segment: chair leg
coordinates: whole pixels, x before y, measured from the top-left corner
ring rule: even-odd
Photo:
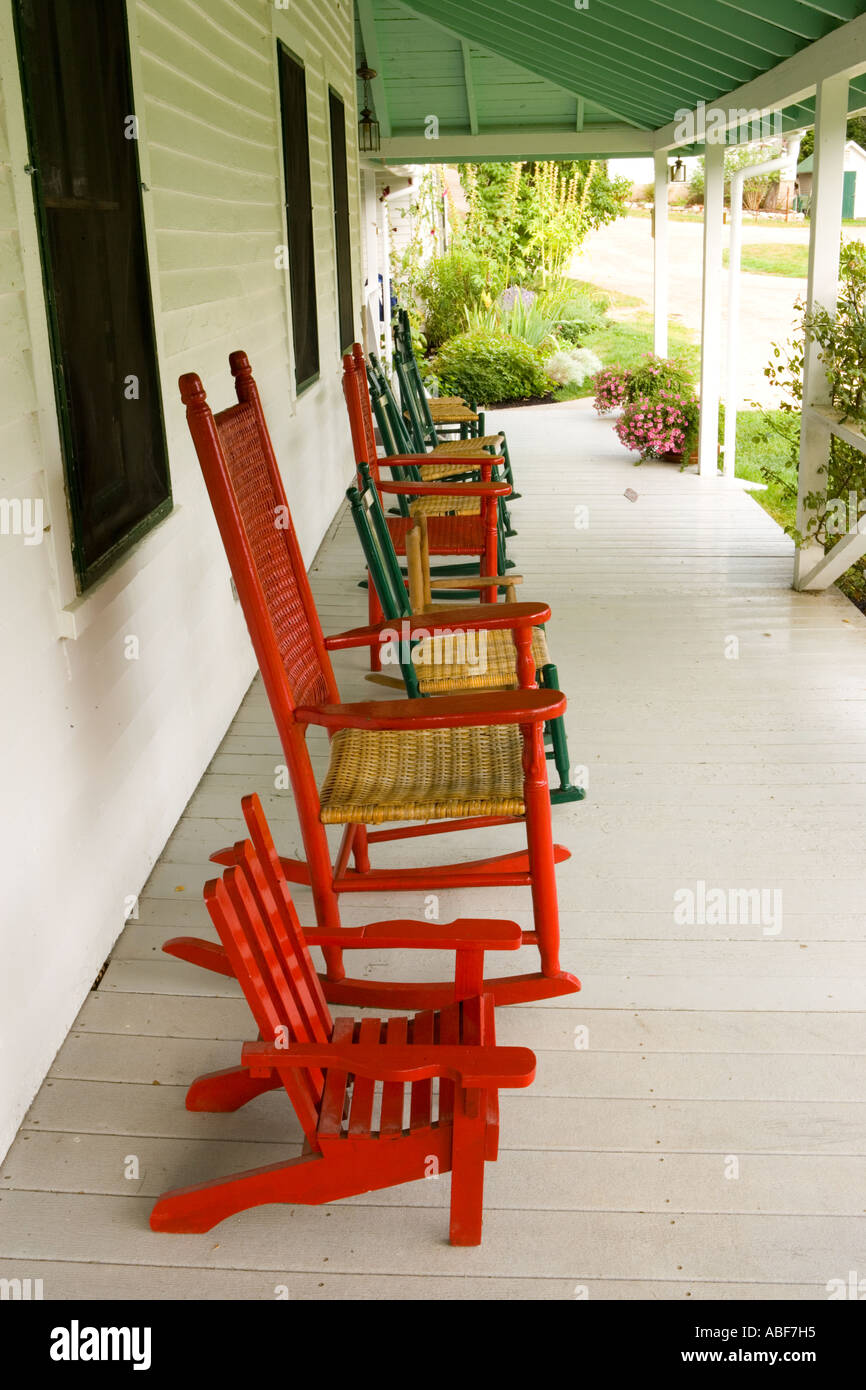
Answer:
[[[297,1159],[166,1192],[159,1198],[151,1212],[150,1225],[154,1231],[185,1233],[204,1233],[230,1216],[258,1205],[273,1203],[317,1202],[324,1200],[314,1189],[321,1178],[324,1161],[319,1155],[305,1155]]]
[[[479,1090],[465,1090],[461,1087],[455,1087],[452,1139],[452,1167],[450,1221],[450,1243],[461,1246],[478,1246],[481,1242],[482,1234],[485,1143],[486,1094]]]
[[[251,1076],[248,1068],[238,1066],[202,1075],[194,1080],[188,1089],[185,1103],[188,1110],[215,1113],[226,1113],[235,1111],[259,1095],[280,1087],[282,1083],[277,1072],[265,1078],[255,1078]]]
[[[382,621],[384,616],[372,578],[368,570],[367,581],[368,605],[368,617],[369,625],[372,626]],[[370,670],[374,672],[381,671],[381,657],[379,645],[371,645],[369,649],[370,653]]]
[[[559,787],[551,790],[551,800],[554,804],[585,799],[585,792],[582,788],[574,786],[571,781],[571,771],[564,717],[560,716],[550,722],[547,726],[552,745],[553,759],[560,783]],[[557,667],[550,663],[543,668],[541,685],[545,688],[559,689]]]
[[[550,976],[560,974],[559,951],[559,923],[549,785],[546,770],[543,724],[521,726],[524,738],[524,804],[534,921],[543,974]]]
[[[353,856],[356,870],[360,873],[366,873],[370,871],[370,862],[368,848],[368,834],[367,827],[359,824],[356,829],[353,844]]]

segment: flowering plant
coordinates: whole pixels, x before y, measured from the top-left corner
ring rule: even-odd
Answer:
[[[588,348],[566,348],[555,351],[545,362],[545,370],[552,381],[561,386],[572,384],[580,388],[586,379],[599,371],[601,363],[597,355]]]
[[[523,307],[527,308],[533,304],[537,297],[536,291],[510,284],[502,293],[499,300],[501,308],[507,311],[512,310],[515,304],[519,299]]]
[[[625,392],[627,401],[633,401],[643,397],[656,398],[665,391],[686,395],[692,392],[692,377],[687,367],[673,360],[659,357],[648,351],[641,363],[626,373],[625,382]]]
[[[607,368],[597,373],[593,380],[595,392],[594,406],[599,415],[615,409],[622,405],[626,397],[627,381],[626,374],[611,368]]]
[[[621,418],[615,423],[614,428],[622,444],[627,448],[640,454],[641,459],[660,458],[673,454],[682,455],[693,438],[698,419],[698,404],[694,395],[664,389],[655,397],[642,396],[625,404]]]

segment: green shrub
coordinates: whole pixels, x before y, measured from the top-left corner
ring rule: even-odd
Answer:
[[[424,304],[424,330],[428,348],[435,349],[454,336],[463,333],[466,328],[466,313],[472,311],[486,295],[489,301],[497,292],[499,271],[491,259],[458,243],[445,255],[432,259],[424,269],[418,281],[417,292]]]
[[[548,394],[550,382],[544,370],[542,357],[536,349],[517,338],[480,328],[460,334],[444,344],[435,362],[435,369],[444,394],[457,394],[482,404],[523,399]]]

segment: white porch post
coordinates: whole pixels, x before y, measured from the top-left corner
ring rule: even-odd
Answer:
[[[393,336],[391,314],[391,242],[390,213],[387,197],[381,201],[382,215],[382,245],[383,309],[384,313],[383,326],[383,358],[386,372],[391,370],[393,354]]]
[[[837,300],[842,211],[843,179],[849,84],[846,76],[835,76],[826,79],[817,86],[807,294],[809,312],[820,306],[834,314]],[[803,374],[803,408],[800,439],[797,528],[804,535],[814,522],[815,511],[804,501],[809,493],[826,497],[829,432],[825,421],[807,407],[830,403],[829,384],[821,364],[816,344],[807,337]],[[811,542],[796,550],[793,587],[806,588],[813,569],[825,558],[823,544]]]
[[[668,262],[668,158],[666,150],[656,150],[654,154],[654,192],[653,215],[654,251],[653,305],[654,335],[653,351],[657,356],[666,357],[668,352],[668,287],[669,283]]]
[[[722,258],[724,198],[724,143],[707,141],[705,149],[705,173],[700,402],[699,469],[701,477],[716,477],[718,469],[718,420],[720,403],[722,295],[723,268]]]

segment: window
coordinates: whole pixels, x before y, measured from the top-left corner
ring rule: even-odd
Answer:
[[[354,340],[354,316],[347,164],[345,110],[343,100],[329,88],[329,104],[331,148],[337,276],[339,334],[341,351],[349,350]]]
[[[296,388],[300,391],[316,379],[319,373],[319,358],[312,205],[305,69],[280,42],[278,56],[289,268]]]
[[[67,0],[16,0],[15,16],[52,352],[77,580],[82,591],[94,582],[120,554],[172,508],[157,367],[128,53],[124,0],[89,0],[87,5],[70,5]]]

